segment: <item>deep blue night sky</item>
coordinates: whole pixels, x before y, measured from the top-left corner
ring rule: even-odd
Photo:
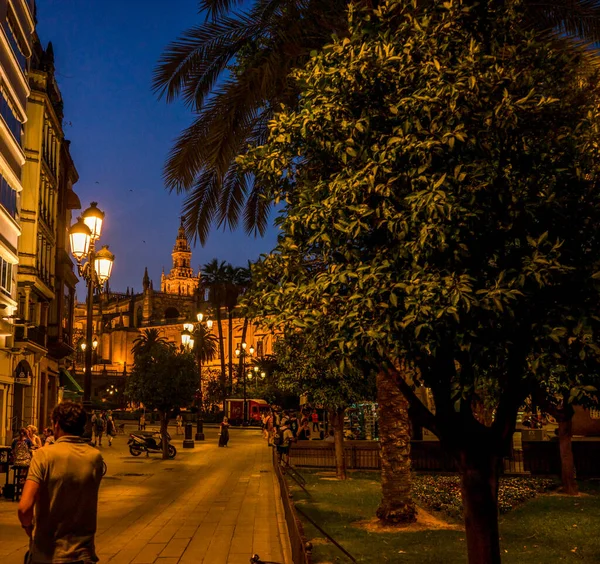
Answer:
[[[170,269],[170,255],[178,227],[182,198],[165,190],[162,180],[162,166],[175,137],[191,120],[190,111],[181,104],[166,104],[151,92],[151,80],[153,69],[164,47],[185,29],[201,21],[195,0],[37,0],[38,33],[43,44],[53,41],[57,77],[65,102],[65,136],[72,142],[71,151],[81,178],[75,188],[85,209],[91,200],[97,200],[99,208],[106,212],[105,226],[100,243],[109,244],[116,257],[110,285],[113,290],[122,291],[128,286],[140,291],[144,267],[148,266],[155,289],[159,289],[161,268]],[[239,266],[274,247],[276,234],[273,228],[266,238],[247,237],[243,232],[213,231],[206,246],[196,245],[191,262],[195,269],[215,257]]]

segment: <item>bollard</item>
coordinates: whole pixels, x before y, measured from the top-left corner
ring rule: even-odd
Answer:
[[[185,430],[183,445],[183,448],[194,448],[194,441],[192,438],[192,434],[193,428],[192,423],[188,422],[185,423],[184,431]]]
[[[203,441],[205,440],[205,436],[203,430],[203,421],[202,417],[198,414],[197,421],[197,426],[195,438],[195,441]]]

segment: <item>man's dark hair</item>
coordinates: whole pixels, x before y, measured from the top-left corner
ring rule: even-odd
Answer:
[[[69,401],[63,401],[54,408],[52,415],[52,419],[54,423],[59,425],[62,430],[69,435],[82,436],[84,432],[87,419],[87,416],[85,410],[81,404]]]

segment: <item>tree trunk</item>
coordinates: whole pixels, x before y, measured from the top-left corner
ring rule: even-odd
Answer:
[[[233,390],[233,310],[228,311],[228,356],[229,360],[228,364],[229,378],[229,393],[232,394]]]
[[[249,321],[248,317],[245,317],[242,331],[241,342],[245,342],[246,338],[248,325]],[[243,367],[244,358],[240,355],[238,366],[238,375],[242,375]]]
[[[221,310],[219,306],[216,309],[217,326],[218,328],[219,348],[221,365],[221,372],[220,379],[222,398],[223,406],[223,410],[226,410],[227,387],[226,372],[226,368],[224,344]]]
[[[500,553],[498,519],[498,483],[501,458],[483,445],[480,440],[473,446],[460,452],[459,457],[459,466],[461,474],[461,490],[463,505],[463,511],[466,533],[469,564],[501,564]]]
[[[340,480],[347,480],[345,457],[344,454],[344,414],[345,410],[342,408],[340,409],[331,409],[329,412],[329,418],[333,427],[334,435],[335,456],[336,468],[336,477]]]
[[[159,411],[161,425],[160,426],[160,430],[162,442],[162,459],[167,461],[168,457],[168,447],[169,443],[168,438],[168,432],[169,412]]]
[[[559,419],[558,423],[559,443],[561,466],[561,476],[563,492],[568,495],[578,495],[578,486],[576,480],[576,472],[572,448],[572,416],[563,421]]]
[[[379,424],[379,433],[381,468],[382,500],[376,512],[377,517],[384,522],[393,524],[408,523],[416,521],[416,507],[411,497],[410,452],[410,424],[408,414],[408,402],[399,390],[393,378],[387,376],[386,372],[380,371],[376,378]]]

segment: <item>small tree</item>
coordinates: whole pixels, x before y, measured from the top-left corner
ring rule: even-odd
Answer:
[[[160,429],[163,447],[163,459],[168,459],[168,425],[169,419],[175,409],[187,406],[191,404],[197,384],[197,373],[194,355],[188,352],[179,352],[171,344],[162,344],[153,349],[152,354],[139,354],[134,357],[134,367],[127,383],[127,394],[131,400],[142,403],[149,408],[158,410],[161,424]]]
[[[306,394],[311,402],[322,405],[328,410],[330,419],[333,425],[337,479],[346,480],[346,469],[344,451],[344,415],[346,407],[357,402],[374,398],[374,379],[366,377],[356,369],[350,369],[347,374],[340,373],[338,364],[321,354],[322,343],[326,340],[324,334],[317,332],[313,334],[296,330],[287,333],[275,343],[274,351],[279,365],[278,380],[280,387],[290,391],[298,396]]]

